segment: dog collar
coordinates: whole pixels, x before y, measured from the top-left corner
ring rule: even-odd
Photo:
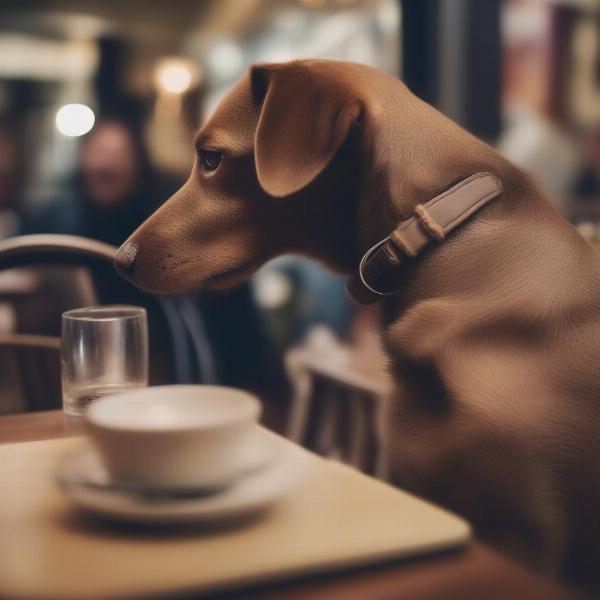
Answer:
[[[416,206],[411,217],[403,221],[387,236],[370,247],[360,261],[358,272],[349,281],[347,287],[348,294],[357,304],[370,305],[385,296],[396,294],[401,290],[390,290],[386,288],[386,282],[391,272],[395,271],[404,263],[416,257],[431,242],[442,243],[450,232],[503,191],[502,183],[496,176],[488,172],[479,172],[463,180],[454,186],[425,203]]]

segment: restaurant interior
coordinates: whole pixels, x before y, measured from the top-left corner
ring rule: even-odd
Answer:
[[[223,385],[249,391],[262,401],[262,425],[311,453],[368,478],[383,504],[372,512],[393,521],[395,512],[384,445],[377,425],[390,387],[379,332],[387,317],[384,303],[360,308],[346,295],[346,278],[303,256],[287,255],[271,260],[244,283],[229,291],[155,296],[136,289],[115,272],[111,258],[128,236],[186,182],[194,162],[194,136],[230,88],[253,64],[315,58],[365,63],[404,81],[412,91],[534,177],[554,206],[590,244],[600,249],[600,0],[151,0],[3,0],[0,11],[0,442],[42,444],[51,439],[80,435],[81,425],[76,417],[63,417],[64,363],[61,383],[61,330],[65,345],[63,312],[96,305],[142,306],[146,309],[149,337],[148,385]],[[379,522],[368,512],[369,494],[344,471],[331,471],[327,490],[346,508],[326,510],[296,538],[280,512],[271,521],[218,530],[162,528],[97,523],[67,512],[58,495],[48,502],[67,515],[42,537],[35,539],[35,514],[25,537],[8,499],[0,533],[0,598],[185,597],[296,598],[570,598],[573,591],[472,538],[467,551],[454,552],[435,542],[421,542],[420,551],[397,552],[391,541],[401,527],[390,524],[370,539]],[[465,532],[458,524],[424,514],[427,525],[464,545]],[[352,522],[363,523],[357,538],[344,537]],[[426,548],[434,549],[434,557],[412,558]],[[331,522],[346,533],[325,535]],[[0,446],[0,464],[14,464]],[[24,435],[18,418],[32,418]],[[362,557],[352,556],[355,540]],[[76,539],[90,547],[77,551]],[[333,538],[349,552],[340,554]]]

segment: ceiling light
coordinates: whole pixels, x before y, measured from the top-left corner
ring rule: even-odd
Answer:
[[[89,132],[92,128],[95,122],[95,117],[94,113],[90,107],[83,104],[72,103],[64,105],[57,111],[55,120],[57,128],[61,134],[70,137],[79,137]]]
[[[184,94],[191,86],[193,79],[192,67],[184,59],[173,58],[171,59],[165,59],[159,62],[156,71],[155,80],[157,85],[160,90],[171,94]]]

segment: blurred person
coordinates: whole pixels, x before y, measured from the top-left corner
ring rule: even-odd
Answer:
[[[62,197],[44,203],[40,211],[32,217],[28,227],[29,233],[60,233],[78,235],[95,239],[118,246],[177,186],[177,182],[172,182],[164,175],[159,176],[152,166],[140,133],[125,121],[115,118],[110,118],[100,122],[84,140],[79,154],[77,171],[75,175],[72,188]]]
[[[302,340],[314,326],[323,325],[339,339],[348,339],[356,310],[345,290],[346,283],[344,278],[329,272],[321,266],[296,256],[288,255],[274,260],[259,271],[253,279],[254,295],[259,305],[264,309],[272,337],[283,352]]]
[[[571,190],[580,166],[580,157],[576,141],[572,137],[569,132],[547,118],[542,114],[524,110],[509,117],[509,125],[500,138],[497,148],[501,154],[535,177],[554,206],[563,216],[569,217],[571,212]]]
[[[75,235],[93,239],[117,246],[156,208],[161,200],[169,196],[171,191],[177,187],[177,182],[170,186],[168,178],[159,176],[152,166],[140,132],[122,117],[110,117],[101,120],[83,140],[79,152],[76,171],[60,196],[37,203],[38,209],[26,219],[23,230],[26,234],[47,233]],[[69,296],[69,288],[75,285],[75,274],[72,269],[45,269],[45,299],[36,310],[23,310],[22,329],[52,335],[59,335],[59,324],[54,315],[78,304],[80,295]],[[111,268],[94,270],[94,281],[98,299],[104,304],[122,303],[148,305],[147,301],[137,292],[114,276]],[[158,319],[159,310],[150,310],[149,317],[156,330],[164,333],[165,327]]]
[[[558,42],[551,37],[552,8],[541,4],[513,0],[506,6],[503,82],[503,100],[506,126],[497,143],[497,148],[501,154],[534,176],[556,208],[564,215],[568,215],[570,211],[571,190],[580,166],[580,156],[577,140],[553,107],[556,102],[552,95],[556,93],[551,82],[551,75],[559,70],[551,53],[552,44]]]

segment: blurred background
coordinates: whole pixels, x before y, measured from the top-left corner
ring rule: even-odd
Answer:
[[[534,175],[557,207],[593,244],[600,241],[600,0],[193,0],[108,2],[97,0],[4,0],[0,5],[0,239],[33,232],[75,234],[117,245],[185,180],[191,166],[193,133],[250,63],[319,57],[367,63],[401,78],[416,93]],[[368,380],[378,380],[382,365],[375,333],[379,317],[376,309],[358,311],[345,297],[343,280],[298,257],[283,257],[264,267],[249,284],[227,295],[202,298],[184,296],[165,303],[142,297],[108,273],[91,275],[85,270],[58,266],[0,272],[0,379],[0,413],[54,407],[48,385],[34,399],[22,352],[39,352],[42,341],[55,350],[62,310],[94,301],[139,303],[149,306],[153,340],[152,382],[214,381],[257,389],[267,400],[267,417],[280,424],[288,421],[299,392],[298,373],[306,375],[307,363],[335,370],[327,376],[347,379],[349,372],[366,378],[346,385],[369,387]]]

